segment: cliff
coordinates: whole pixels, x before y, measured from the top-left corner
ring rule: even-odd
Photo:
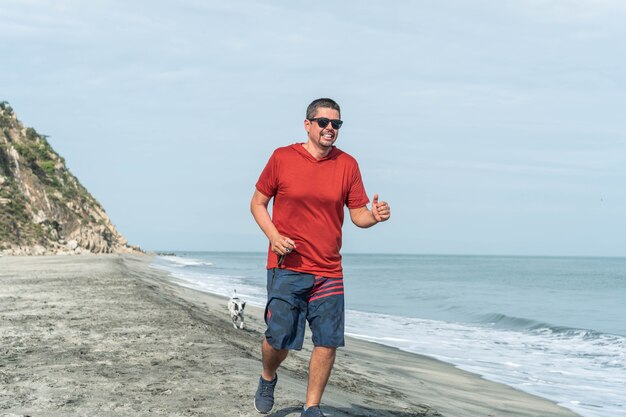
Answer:
[[[0,254],[22,254],[26,255],[96,253],[130,253],[142,251],[137,247],[128,245],[126,240],[115,228],[99,202],[87,191],[67,168],[64,160],[52,148],[45,137],[32,128],[24,128],[7,102],[0,102]]]

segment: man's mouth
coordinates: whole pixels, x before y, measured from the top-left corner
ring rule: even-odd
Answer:
[[[321,137],[327,140],[333,140],[335,136],[333,132],[324,132]]]

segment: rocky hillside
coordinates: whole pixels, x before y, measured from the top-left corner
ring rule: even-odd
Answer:
[[[18,120],[13,110],[7,102],[0,102],[0,254],[23,254],[38,255],[60,253],[103,253],[140,252],[139,248],[128,245],[126,240],[118,233],[102,207],[67,169],[64,160],[51,147],[45,137],[32,128],[25,128]]]

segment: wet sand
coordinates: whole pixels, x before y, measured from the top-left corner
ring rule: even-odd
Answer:
[[[0,416],[239,416],[261,416],[253,409],[252,400],[260,370],[260,343],[263,329],[262,310],[246,307],[246,330],[235,330],[230,322],[225,299],[178,286],[173,277],[149,267],[150,256],[101,255],[97,256],[0,257]],[[364,341],[349,339],[346,348],[340,350],[322,406],[328,417],[401,417],[416,416],[475,417],[495,416],[544,417],[577,415],[548,401],[481,378],[436,360]],[[301,352],[292,353],[280,369],[275,408],[269,416],[299,417],[306,389],[306,373],[311,346],[308,341]]]

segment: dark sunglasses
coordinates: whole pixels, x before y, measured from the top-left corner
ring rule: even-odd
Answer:
[[[312,122],[316,121],[319,126],[319,127],[323,129],[327,127],[329,123],[331,124],[333,129],[338,129],[342,127],[343,121],[338,119],[330,119],[322,117],[323,118],[317,118],[307,119]]]

